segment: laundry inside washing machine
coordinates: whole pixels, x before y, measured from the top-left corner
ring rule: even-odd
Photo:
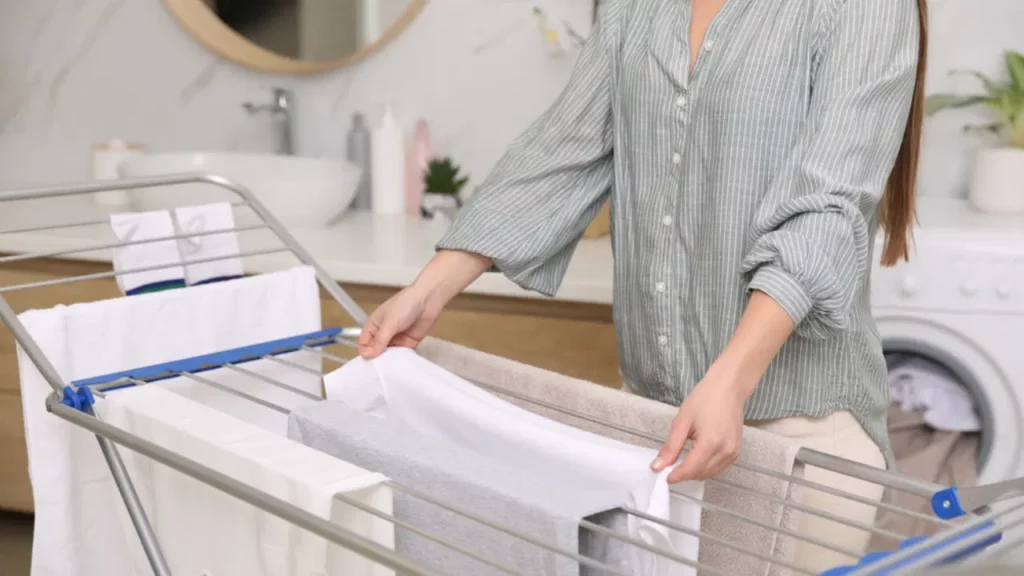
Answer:
[[[888,352],[886,356],[889,378],[891,402],[888,415],[889,433],[897,470],[901,473],[945,486],[973,486],[987,454],[987,410],[983,400],[979,400],[974,383],[966,381],[940,362],[921,354],[909,352]],[[902,535],[931,535],[941,529],[940,525],[901,514],[882,513],[878,520],[879,526]],[[931,515],[930,501],[917,496],[897,492],[889,495],[889,500],[898,506]],[[884,542],[874,542],[873,549],[885,549]]]
[[[920,355],[908,353],[890,353],[885,356],[889,377],[891,406],[890,419],[893,415],[914,414],[919,425],[937,431],[967,435],[982,432],[982,424],[974,398],[965,384],[952,372],[938,362]],[[900,428],[905,428],[907,424],[900,424]]]

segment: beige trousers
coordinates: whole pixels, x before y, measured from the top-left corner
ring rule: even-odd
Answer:
[[[805,447],[878,468],[886,468],[885,459],[879,448],[849,412],[841,411],[819,419],[796,417],[767,421],[747,422],[749,426],[790,438]],[[810,514],[801,514],[799,533],[863,554],[868,545],[871,533]],[[835,516],[873,526],[877,511],[875,507],[806,488],[803,492],[803,503],[808,506],[829,512]],[[818,468],[806,466],[804,477],[809,481],[863,497],[876,502],[882,499],[884,488],[878,485],[858,480]],[[801,541],[797,546],[794,563],[813,572],[819,572],[841,565],[854,563],[856,558]]]
[[[792,439],[802,446],[878,468],[886,468],[884,455],[849,411],[841,411],[819,419],[796,417],[762,421],[747,421],[746,425]],[[801,514],[798,533],[859,553],[857,558],[802,541],[798,543],[795,553],[794,564],[816,573],[841,565],[852,564],[866,551],[871,537],[869,532],[811,514]],[[861,524],[874,525],[877,508],[821,492],[808,487],[803,490],[803,504]],[[877,502],[882,500],[884,487],[806,465],[804,475],[806,480]],[[629,387],[624,385],[621,390],[632,393]]]

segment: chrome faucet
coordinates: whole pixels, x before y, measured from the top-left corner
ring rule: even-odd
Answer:
[[[294,155],[292,132],[292,95],[290,91],[280,88],[273,88],[273,101],[266,104],[255,104],[251,102],[243,102],[243,107],[249,115],[255,115],[259,113],[268,113],[276,124],[278,132],[278,154],[289,155]]]

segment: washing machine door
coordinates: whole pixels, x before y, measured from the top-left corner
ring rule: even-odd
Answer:
[[[902,352],[918,354],[942,365],[959,379],[973,396],[983,427],[979,447],[979,469],[978,484],[997,482],[1021,476],[1024,433],[1022,402],[1023,391],[1015,392],[1003,367],[986,351],[992,348],[980,345],[961,328],[957,327],[957,317],[927,316],[899,311],[876,310],[874,315],[886,352]]]

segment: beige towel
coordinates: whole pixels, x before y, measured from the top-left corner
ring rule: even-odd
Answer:
[[[897,472],[944,486],[973,486],[977,479],[977,464],[978,435],[974,434],[937,430],[929,426],[925,421],[923,412],[904,412],[897,404],[889,408],[888,426]],[[942,525],[884,511],[879,515],[878,526],[905,536],[931,535],[942,529]],[[930,500],[895,491],[889,495],[892,503],[900,507],[932,515]],[[891,542],[876,537],[872,542],[870,550],[891,548]]]
[[[627,393],[547,371],[428,337],[417,350],[420,354],[444,368],[466,379],[522,395],[623,428],[632,429],[657,438],[665,438],[678,408]],[[702,533],[707,536],[701,540],[699,558],[702,564],[732,574],[772,576],[786,572],[766,562],[713,542],[710,537],[717,537],[748,550],[785,561],[792,561],[795,545],[793,538],[705,509],[702,519]],[[707,483],[704,496],[706,502],[774,526],[796,531],[799,516],[792,509],[717,483]],[[747,427],[740,462],[759,466],[778,473],[802,475],[802,466],[794,463],[799,446],[791,440]],[[723,480],[776,498],[799,502],[801,495],[798,485],[733,466],[718,477]],[[508,401],[552,419],[609,437],[639,445],[660,448],[660,442],[655,442],[511,397],[505,397]]]

